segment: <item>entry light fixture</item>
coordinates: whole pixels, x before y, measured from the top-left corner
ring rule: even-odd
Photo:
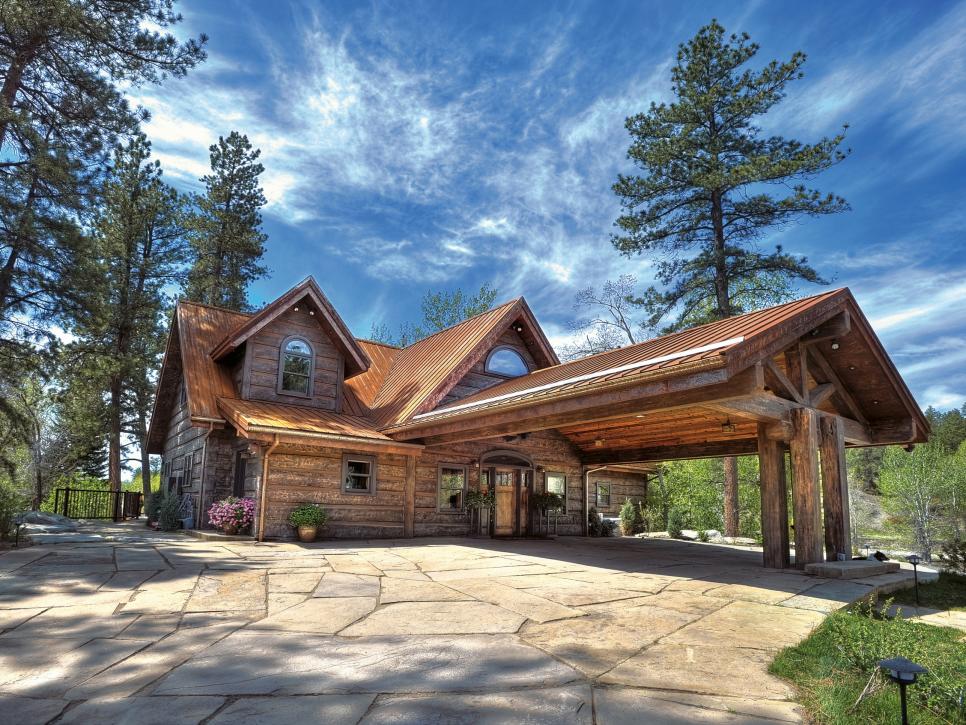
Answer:
[[[831,349],[833,350],[837,350],[840,348],[840,344],[836,341],[831,342]]]
[[[888,670],[889,678],[899,686],[900,692],[901,721],[903,725],[909,725],[907,710],[906,687],[915,683],[919,675],[929,673],[926,668],[904,657],[900,656],[892,659],[878,661],[878,667]]]
[[[736,432],[736,425],[730,421],[730,417],[721,425],[722,432]]]

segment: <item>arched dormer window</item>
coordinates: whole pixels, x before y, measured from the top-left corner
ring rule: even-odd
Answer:
[[[490,352],[485,363],[485,372],[492,373],[506,377],[517,377],[528,373],[529,369],[523,357],[515,350],[509,347],[497,347]]]
[[[301,337],[289,337],[284,340],[281,347],[277,393],[310,398],[312,394],[312,381],[314,370],[314,354],[311,345]]]

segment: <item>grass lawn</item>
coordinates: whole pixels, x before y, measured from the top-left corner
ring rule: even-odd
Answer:
[[[966,576],[957,574],[942,572],[936,582],[927,584],[920,583],[919,590],[920,606],[941,610],[953,610],[966,611]],[[915,606],[915,593],[912,588],[894,593],[894,603],[907,606]]]
[[[910,721],[919,724],[966,723],[966,644],[960,641],[964,634],[959,630],[931,626],[898,618],[889,620],[867,604],[832,614],[812,635],[797,646],[784,649],[770,666],[772,672],[796,685],[809,722],[840,725],[867,725],[871,723],[895,723],[899,721],[898,688],[882,675],[879,687],[859,704],[854,704],[868,682],[879,660],[902,655],[928,668],[930,672],[908,690]]]

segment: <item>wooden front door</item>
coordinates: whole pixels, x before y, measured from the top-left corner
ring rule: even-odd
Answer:
[[[496,468],[493,473],[493,481],[495,497],[494,522],[494,536],[512,536],[516,533],[517,483],[519,478],[518,471],[514,469],[504,469]]]

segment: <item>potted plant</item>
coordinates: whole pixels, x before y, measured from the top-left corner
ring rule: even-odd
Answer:
[[[532,517],[533,527],[533,533],[541,536],[546,535],[546,531],[547,515],[549,511],[561,510],[564,506],[564,500],[559,494],[551,492],[540,492],[531,494],[529,501],[531,510],[537,515]]]
[[[209,509],[208,518],[212,525],[220,529],[226,534],[233,535],[249,528],[254,523],[255,500],[251,498],[243,498],[230,497],[214,502]]]
[[[297,529],[299,540],[303,542],[311,542],[317,537],[318,531],[327,521],[328,515],[324,507],[318,504],[304,504],[295,508],[289,515],[289,523]]]
[[[483,535],[489,531],[490,515],[490,511],[495,507],[495,496],[493,491],[483,490],[469,490],[466,496],[466,506],[471,512],[472,521],[471,528],[477,535]]]

